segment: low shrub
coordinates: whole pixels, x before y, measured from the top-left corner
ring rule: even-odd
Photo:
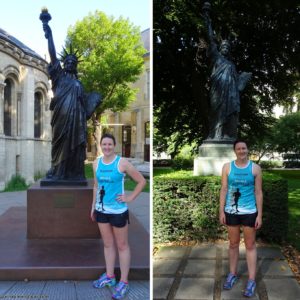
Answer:
[[[34,181],[37,181],[42,178],[46,176],[45,172],[41,171],[37,171],[34,175]]]
[[[178,176],[176,173],[154,177],[153,188],[153,238],[155,242],[165,242],[185,240],[197,240],[201,241],[206,240],[224,238],[227,234],[225,226],[220,226],[218,217],[219,205],[220,177],[216,176],[194,176],[188,175],[183,172]],[[263,219],[263,228],[259,230],[258,235],[266,240],[276,242],[282,242],[285,238],[287,234],[288,220],[288,213],[287,209],[288,203],[287,181],[275,175],[269,175],[263,177],[264,208]]]
[[[174,158],[171,163],[171,167],[176,170],[189,170],[193,169],[193,165],[194,161],[193,158],[187,157],[177,156],[179,157]]]
[[[265,174],[263,178],[263,195],[264,199],[263,212],[263,225],[258,235],[267,241],[282,242],[286,239],[288,231],[288,185],[287,180],[273,174]]]
[[[283,166],[283,162],[281,161],[261,161],[258,163],[261,168],[264,169],[281,168]]]
[[[193,169],[193,158],[189,157],[178,156],[173,159],[159,159],[153,160],[153,167],[156,168],[167,167],[172,168],[175,170],[189,170]]]
[[[20,175],[13,175],[10,180],[6,183],[5,187],[4,192],[15,191],[28,190],[26,189],[30,186],[26,184],[26,180]]]
[[[153,222],[154,228],[153,237],[155,242],[167,242],[177,240],[203,240],[211,238],[213,236],[220,236],[222,230],[218,222],[218,197],[220,185],[218,177],[189,177],[182,173],[182,175],[174,178],[172,175],[155,177],[153,184]]]

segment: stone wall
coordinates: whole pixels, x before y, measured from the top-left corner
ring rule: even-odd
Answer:
[[[14,175],[18,174],[25,178],[28,183],[32,183],[34,179],[34,175],[38,173],[44,173],[50,168],[51,129],[50,124],[51,112],[49,111],[50,95],[50,86],[46,68],[48,63],[27,47],[10,36],[2,30],[0,30],[0,135],[0,191],[4,188],[5,184]],[[39,138],[34,138],[34,114],[35,96],[37,92],[41,98],[41,123],[40,121],[41,134]],[[10,113],[10,133],[5,132],[5,105],[7,105],[5,93],[7,82],[11,86],[10,91],[11,96]]]

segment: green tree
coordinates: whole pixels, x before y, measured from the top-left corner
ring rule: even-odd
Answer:
[[[213,29],[219,34],[218,38],[224,38],[230,34],[232,42],[232,58],[238,70],[253,72],[252,78],[241,96],[241,103],[240,124],[238,131],[240,137],[245,137],[250,141],[263,138],[274,121],[272,117],[272,110],[275,105],[288,103],[299,87],[300,45],[299,36],[300,20],[299,16],[300,10],[299,2],[295,0],[262,0],[258,1],[236,0],[227,1],[211,0]],[[154,11],[153,36],[154,50],[153,65],[154,69],[153,98],[155,119],[154,124],[159,133],[159,137],[170,137],[177,133],[176,147],[195,141],[199,144],[206,138],[208,131],[209,113],[209,79],[210,71],[206,54],[206,34],[201,14],[201,10],[204,0],[153,0]]]
[[[272,130],[272,142],[274,146],[275,150],[281,153],[292,152],[300,154],[300,112],[295,112],[297,113],[292,113],[285,116],[280,117],[278,121],[274,126]]]
[[[126,19],[120,18],[116,20],[112,17],[108,17],[102,11],[95,11],[84,18],[69,28],[66,43],[66,47],[72,46],[75,49],[82,55],[81,62],[78,67],[79,75],[86,92],[96,91],[101,93],[103,97],[103,102],[98,108],[92,119],[93,123],[94,138],[96,139],[96,145],[99,145],[99,140],[101,135],[100,128],[100,121],[101,115],[107,108],[115,112],[124,110],[128,107],[129,103],[135,99],[137,90],[132,88],[130,84],[137,80],[143,69],[143,56],[146,52],[142,44],[139,27],[135,26]]]
[[[253,155],[256,159],[256,163],[259,163],[261,159],[265,156],[269,157],[270,158],[273,156],[275,151],[273,142],[272,141],[272,136],[270,132],[263,137],[259,139],[257,139],[251,143],[250,154],[251,155]]]

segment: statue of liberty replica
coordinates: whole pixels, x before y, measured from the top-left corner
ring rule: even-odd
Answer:
[[[239,120],[240,104],[240,94],[244,89],[247,83],[251,77],[251,73],[244,72],[238,73],[234,64],[231,60],[230,55],[231,45],[229,39],[222,40],[218,49],[218,47],[214,35],[209,14],[210,12],[210,3],[205,1],[203,8],[203,16],[207,31],[209,45],[207,53],[211,64],[210,87],[210,123],[208,140],[217,141],[234,142],[237,137],[237,129]]]
[[[202,9],[202,14],[206,27],[208,38],[208,44],[207,55],[209,59],[211,67],[210,80],[209,103],[209,134],[199,149],[199,155],[194,161],[194,175],[220,175],[223,164],[235,158],[232,146],[233,142],[237,139],[237,130],[239,122],[240,104],[240,94],[244,89],[251,77],[251,73],[244,72],[238,73],[235,66],[230,57],[231,44],[228,39],[222,40],[219,44],[219,48],[213,32],[211,18],[210,19],[211,3],[205,2]]]
[[[88,185],[84,173],[84,162],[86,158],[87,128],[87,121],[100,103],[102,98],[98,93],[85,94],[81,83],[78,79],[77,72],[77,67],[79,60],[77,53],[72,50],[72,45],[68,51],[65,48],[61,56],[61,61],[57,57],[51,27],[47,24],[52,18],[45,7],[40,15],[43,26],[45,37],[48,41],[48,48],[51,62],[48,66],[48,71],[52,84],[53,97],[50,104],[50,109],[52,113],[51,125],[52,131],[51,167],[46,176],[46,178],[41,180],[41,185]]]

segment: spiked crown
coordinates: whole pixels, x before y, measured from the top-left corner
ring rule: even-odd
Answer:
[[[59,54],[61,58],[60,59],[63,63],[67,58],[73,61],[77,64],[82,61],[80,59],[81,55],[78,55],[78,51],[73,51],[73,49],[72,44],[71,43],[69,47],[69,51],[65,48],[63,46],[63,52],[60,54]]]
[[[231,46],[231,44],[229,40],[227,39],[225,39],[221,41],[221,46],[226,46],[230,48]]]

